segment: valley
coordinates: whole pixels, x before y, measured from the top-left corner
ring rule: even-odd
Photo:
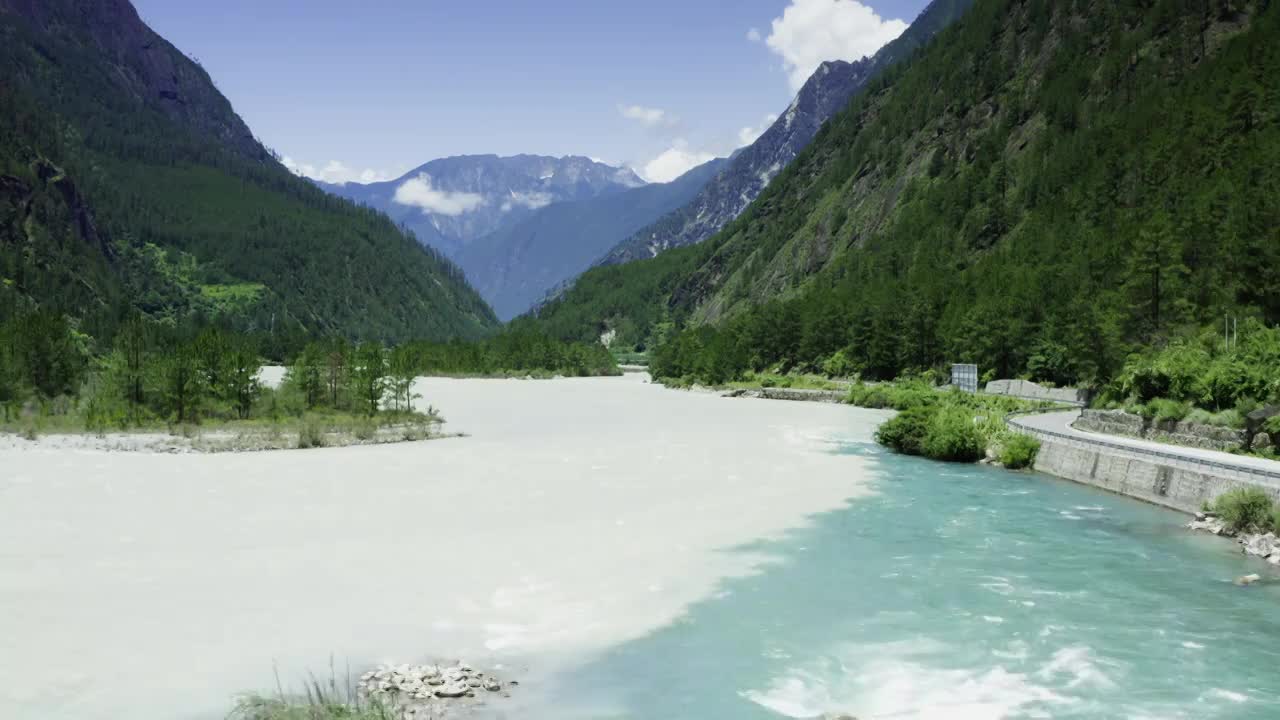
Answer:
[[[146,0],[0,0],[0,639],[0,716],[41,720],[322,720],[734,718],[771,719],[1275,718],[1280,707],[1280,207],[1280,5],[1266,0],[771,0],[754,3],[384,3],[373,9],[228,0],[215,6]]]

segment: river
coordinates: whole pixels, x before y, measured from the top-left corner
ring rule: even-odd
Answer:
[[[1263,568],[1221,540],[1184,533],[1176,514],[1042,476],[940,464],[883,453],[869,438],[884,414],[842,406],[730,399],[665,390],[631,377],[548,381],[421,380],[417,391],[469,437],[390,446],[207,456],[29,450],[0,453],[0,718],[222,718],[237,691],[294,685],[306,675],[376,662],[464,658],[522,679],[521,691],[493,714],[515,718],[781,718],[845,712],[871,718],[1272,718],[1280,714],[1280,584],[1238,588],[1231,578]]]

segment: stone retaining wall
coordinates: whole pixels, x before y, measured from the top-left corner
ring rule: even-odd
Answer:
[[[1247,433],[1242,430],[1184,422],[1163,421],[1158,423],[1122,410],[1092,410],[1086,409],[1074,424],[1076,428],[1087,431],[1139,438],[1210,450],[1229,451],[1248,447],[1250,440]]]
[[[1280,489],[1249,482],[1241,477],[1230,477],[1161,464],[1158,458],[1140,458],[1104,448],[1093,448],[1041,436],[1042,444],[1035,462],[1035,470],[1192,514],[1199,510],[1204,502],[1210,502],[1219,495],[1235,487],[1259,487],[1280,502]]]
[[[764,388],[759,391],[761,397],[768,399],[817,402],[840,403],[845,402],[848,396],[847,392],[828,390],[780,388]]]
[[[1056,388],[1049,388],[1030,381],[1029,380],[995,380],[988,382],[984,389],[987,394],[1012,396],[1020,398],[1077,404],[1084,404],[1087,400],[1087,395],[1085,391],[1070,387]]]

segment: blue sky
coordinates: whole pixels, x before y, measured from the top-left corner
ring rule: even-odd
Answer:
[[[928,0],[540,0],[366,0],[360,3],[341,0],[134,0],[144,20],[182,50],[199,60],[259,137],[305,173],[334,181],[392,178],[432,158],[469,153],[583,155],[632,166],[649,179],[662,180],[711,155],[726,155],[787,106],[798,84],[819,59],[855,58],[893,37],[923,9]]]

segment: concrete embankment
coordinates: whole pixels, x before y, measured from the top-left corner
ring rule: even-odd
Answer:
[[[1280,502],[1280,472],[1184,452],[1172,445],[1167,449],[1146,448],[1089,436],[1082,433],[1057,432],[1026,424],[1026,418],[1014,418],[1009,422],[1015,428],[1036,436],[1042,443],[1035,465],[1035,470],[1192,514],[1218,496],[1234,487],[1257,487]]]

